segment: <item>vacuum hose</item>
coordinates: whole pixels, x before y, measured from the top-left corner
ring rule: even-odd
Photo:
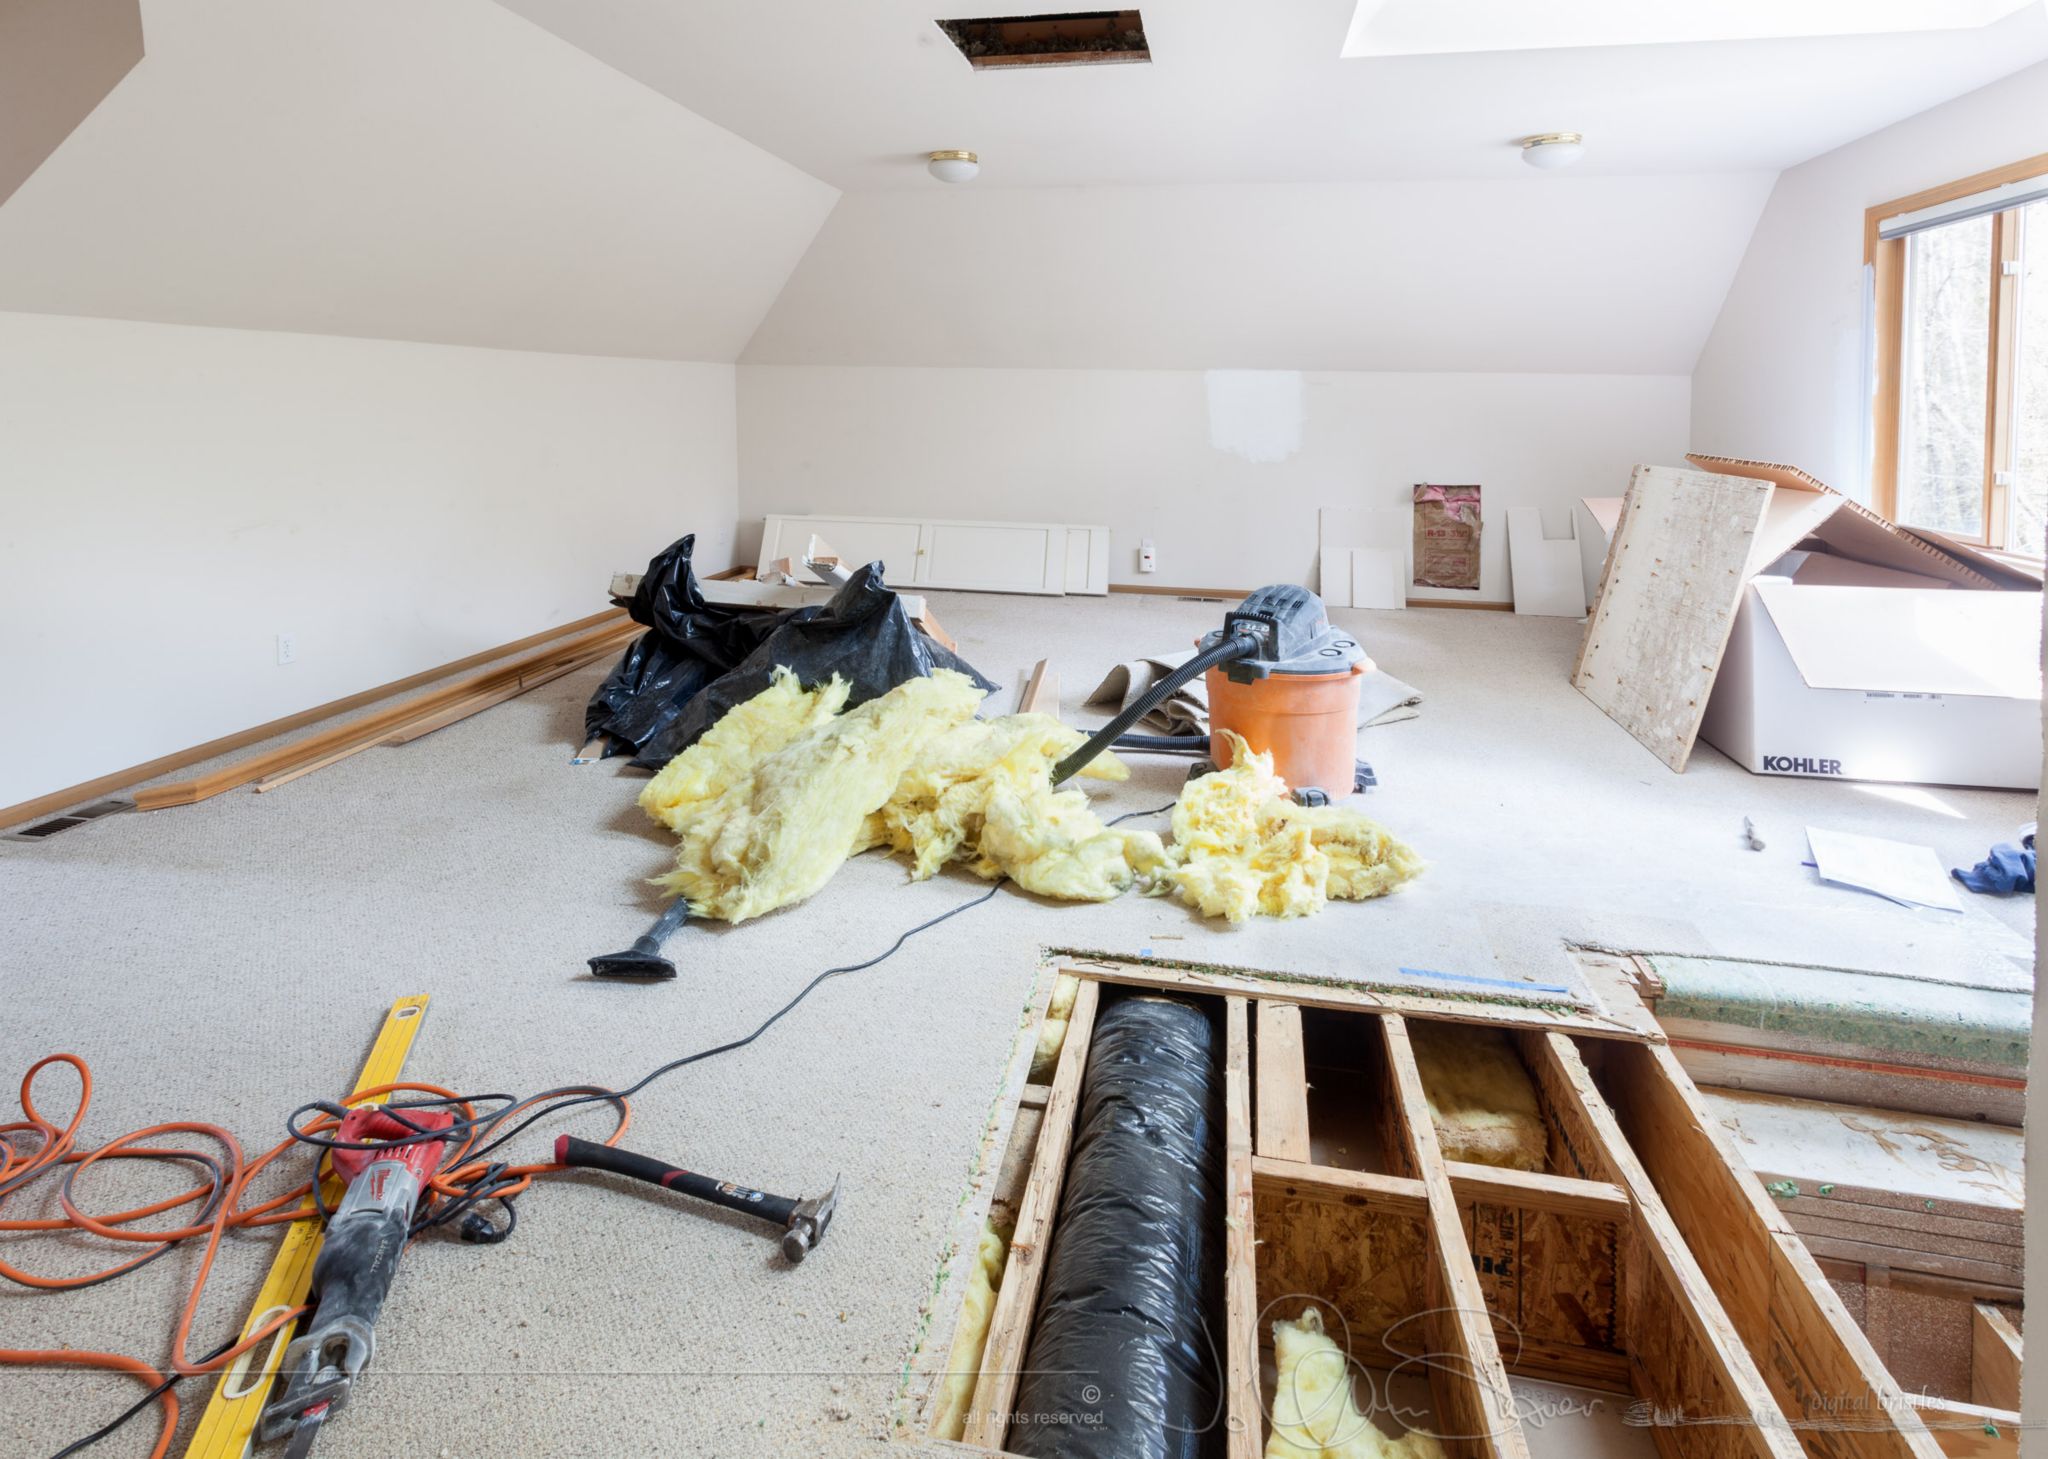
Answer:
[[[1254,632],[1248,630],[1225,638],[1169,673],[1092,735],[1085,743],[1052,768],[1051,782],[1056,787],[1083,769],[1142,718],[1166,700],[1175,690],[1210,668],[1260,652],[1264,643]]]

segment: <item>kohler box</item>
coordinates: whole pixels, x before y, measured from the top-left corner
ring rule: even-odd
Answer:
[[[2042,758],[2041,593],[1819,584],[1767,573],[1746,584],[1700,732],[1703,738],[1755,773],[2037,790]]]

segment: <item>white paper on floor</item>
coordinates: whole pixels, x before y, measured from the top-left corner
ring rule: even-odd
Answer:
[[[1906,905],[1961,912],[1962,907],[1948,875],[1932,847],[1808,826],[1807,834],[1815,866],[1822,880],[1865,890]]]

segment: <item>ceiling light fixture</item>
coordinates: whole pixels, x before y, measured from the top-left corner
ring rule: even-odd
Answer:
[[[967,150],[943,150],[930,153],[928,159],[928,169],[932,176],[942,182],[951,183],[964,183],[972,180],[978,175],[979,167],[977,153]]]
[[[1545,170],[1552,170],[1570,166],[1579,161],[1585,151],[1583,135],[1576,132],[1555,132],[1527,137],[1520,142],[1522,160],[1530,166]]]

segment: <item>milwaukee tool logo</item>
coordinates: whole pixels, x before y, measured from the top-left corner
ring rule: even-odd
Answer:
[[[1770,772],[1839,776],[1843,774],[1840,760],[1776,755],[1766,755],[1763,759],[1763,769]]]

